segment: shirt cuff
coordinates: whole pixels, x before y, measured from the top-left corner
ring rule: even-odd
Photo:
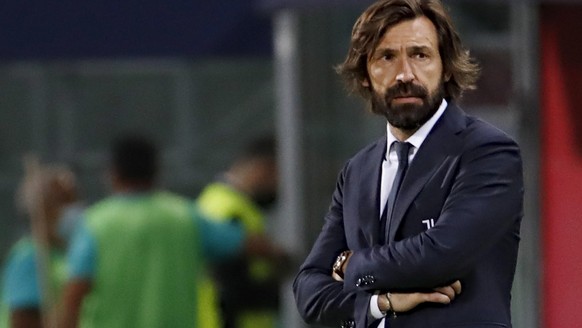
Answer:
[[[375,293],[370,299],[370,307],[369,305],[370,310],[370,314],[376,319],[381,319],[385,317],[385,315],[379,308],[378,304],[378,300],[379,292],[375,292]]]

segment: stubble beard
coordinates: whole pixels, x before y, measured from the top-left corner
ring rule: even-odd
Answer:
[[[386,117],[391,126],[404,131],[415,131],[430,119],[438,110],[444,96],[444,83],[441,82],[436,90],[431,95],[425,87],[410,83],[400,83],[389,89],[383,94],[373,93],[371,100],[371,106],[372,112]],[[422,100],[421,104],[408,103],[404,104],[393,104],[394,97],[403,97],[404,96],[418,97]]]

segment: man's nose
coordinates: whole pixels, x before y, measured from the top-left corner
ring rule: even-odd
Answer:
[[[412,68],[408,59],[408,58],[405,57],[400,60],[399,67],[396,77],[396,81],[401,83],[405,83],[412,82],[415,78]]]

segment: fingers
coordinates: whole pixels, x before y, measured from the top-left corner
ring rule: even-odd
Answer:
[[[438,292],[433,292],[431,293],[420,293],[424,300],[424,302],[428,302],[445,304],[449,304],[453,299],[446,295],[442,293]]]
[[[450,285],[442,287],[435,288],[433,292],[399,293],[391,293],[390,303],[394,311],[401,312],[409,311],[418,305],[424,302],[428,302],[444,304],[449,304],[455,299],[456,295],[460,294],[462,289],[460,281],[457,280]]]
[[[434,291],[443,295],[449,299],[452,300],[454,300],[456,293],[452,286],[446,286],[444,287],[435,288]]]
[[[461,282],[458,280],[448,286],[443,287],[435,288],[434,293],[427,293],[426,296],[428,302],[435,302],[440,303],[447,304],[454,300],[456,296],[461,293],[462,289]]]
[[[461,294],[462,288],[461,284],[459,280],[455,281],[455,282],[448,286],[443,287],[435,288],[435,291],[442,293],[448,296],[449,298],[454,299],[455,295]]]
[[[462,288],[461,284],[459,280],[458,280],[453,283],[453,284],[449,285],[455,290],[455,292],[457,295],[461,293],[462,289]]]

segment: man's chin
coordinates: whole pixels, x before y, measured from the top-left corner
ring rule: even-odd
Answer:
[[[416,113],[418,113],[422,112],[424,107],[425,107],[424,102],[418,103],[410,103],[406,103],[394,104],[394,105],[390,107],[392,108],[387,110],[394,112],[394,116],[416,116]],[[405,114],[410,114],[408,115]]]
[[[403,118],[388,118],[388,121],[390,125],[400,130],[405,131],[414,131],[418,129],[421,125],[419,121],[415,119]]]
[[[394,106],[385,115],[390,125],[399,129],[409,131],[418,129],[422,124],[428,120],[427,113],[424,113],[424,108],[423,104],[406,103]]]

